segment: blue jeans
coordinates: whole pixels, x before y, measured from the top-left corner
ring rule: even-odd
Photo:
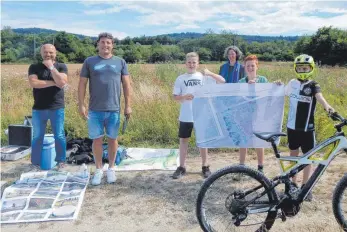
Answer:
[[[53,133],[54,134],[56,155],[55,162],[65,162],[66,158],[66,141],[64,129],[64,108],[54,110],[32,110],[32,124],[33,128],[32,151],[32,156],[41,156],[43,145],[43,141],[45,133],[47,123],[48,119],[50,120]]]
[[[93,140],[104,136],[104,129],[106,129],[106,134],[108,138],[113,139],[117,139],[118,135],[118,132],[120,124],[120,116],[119,112],[94,111],[90,110],[88,114],[88,122],[89,138]]]

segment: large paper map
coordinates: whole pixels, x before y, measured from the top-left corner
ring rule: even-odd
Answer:
[[[45,171],[43,172],[31,172],[22,174],[20,179],[16,181],[13,185],[5,189],[0,203],[1,209],[1,218],[0,223],[7,223],[30,222],[39,221],[62,220],[69,220],[76,219],[80,210],[86,188],[89,181],[89,173],[75,173],[52,171]]]
[[[265,83],[257,84],[224,84],[206,85],[196,90],[194,94],[193,107],[193,114],[196,137],[198,147],[215,148],[229,148],[233,147],[254,148],[270,147],[271,145],[253,135],[253,132],[280,132],[282,128],[283,115],[284,109],[284,86],[279,86],[275,84]]]

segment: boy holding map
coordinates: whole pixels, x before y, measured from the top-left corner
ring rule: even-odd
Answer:
[[[179,131],[178,135],[180,139],[179,151],[180,153],[180,165],[173,174],[171,178],[178,179],[186,174],[186,158],[188,151],[188,143],[194,126],[193,121],[192,104],[194,88],[208,83],[224,83],[225,81],[223,77],[217,74],[212,73],[207,69],[204,70],[204,75],[200,72],[196,71],[199,65],[199,58],[198,53],[192,52],[187,54],[186,55],[186,66],[187,72],[177,77],[174,85],[173,94],[174,99],[181,104],[179,119]],[[202,158],[202,173],[205,179],[211,174],[209,167],[207,164],[207,148],[199,148],[200,154]]]

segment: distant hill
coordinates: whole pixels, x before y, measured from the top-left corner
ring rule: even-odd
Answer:
[[[299,36],[265,36],[247,35],[240,35],[245,41],[250,42],[268,42],[272,41],[281,40],[293,42],[298,40],[301,37]]]
[[[250,43],[251,42],[267,42],[279,40],[292,41],[290,42],[296,41],[301,37],[299,36],[267,36],[249,35],[238,35],[246,41]],[[159,35],[157,36],[166,36],[170,37],[174,39],[180,40],[185,39],[191,39],[203,37],[203,36],[207,34],[203,33],[188,32],[184,33],[174,33]]]
[[[193,39],[202,37],[206,34],[204,33],[187,32],[183,32],[181,33],[174,33],[158,35],[159,36],[167,36],[171,38],[179,40],[184,39]]]
[[[17,29],[13,29],[11,30],[19,34],[41,34],[39,33],[52,34],[56,33],[59,31],[49,29],[37,28],[15,28]]]
[[[296,41],[301,37],[299,36],[269,36],[247,35],[238,35],[241,37],[246,41],[249,43],[252,42],[267,42],[279,40],[292,41],[290,42]],[[166,36],[176,40],[191,39],[199,38],[205,36],[203,35],[207,35],[205,33],[187,32],[183,32],[181,33],[174,33],[158,35],[159,36]],[[58,33],[58,31],[49,29],[39,28],[17,28],[15,29],[11,29],[15,32],[19,34],[41,34],[39,33],[48,34],[53,34]],[[92,37],[79,34],[77,34],[69,33],[81,38],[83,38],[88,37],[94,39],[96,39],[96,37]],[[148,37],[156,37],[154,36],[145,36]]]
[[[48,29],[41,28],[37,28],[33,27],[35,28],[20,28],[12,29],[13,32],[20,34],[55,34],[59,32],[59,31]],[[79,34],[69,33],[74,35],[81,39],[88,37],[94,39],[96,39],[96,37],[92,37]]]

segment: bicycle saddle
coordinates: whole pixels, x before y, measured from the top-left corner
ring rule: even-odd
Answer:
[[[288,136],[284,133],[280,132],[260,132],[258,133],[254,132],[253,134],[259,138],[268,142],[270,142],[270,140],[274,139],[274,141],[277,137],[282,136]]]

